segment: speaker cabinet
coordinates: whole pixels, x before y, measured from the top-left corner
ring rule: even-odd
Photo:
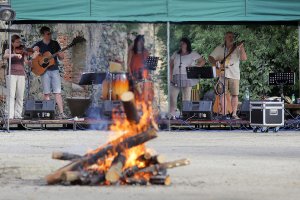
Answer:
[[[103,113],[105,116],[112,117],[112,114],[113,112],[124,113],[123,109],[123,105],[122,105],[121,101],[114,101],[106,100],[105,102],[104,100],[103,107]]]
[[[72,117],[85,117],[87,115],[87,111],[91,103],[91,99],[85,98],[75,97],[71,97],[73,98],[67,98],[67,103],[69,108],[71,112]]]
[[[212,101],[183,101],[183,105],[182,114],[184,119],[190,118],[204,120],[211,120],[212,118]]]
[[[54,100],[41,100],[43,101],[37,100],[27,100],[25,106],[24,119],[54,119],[55,115],[55,105],[56,105]]]

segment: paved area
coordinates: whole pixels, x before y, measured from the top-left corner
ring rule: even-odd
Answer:
[[[249,131],[204,131],[159,132],[159,137],[147,144],[154,149],[159,153],[167,156],[168,160],[187,158],[191,159],[191,165],[185,167],[168,170],[172,180],[172,186],[121,186],[117,187],[57,186],[47,186],[42,178],[49,173],[66,164],[65,161],[51,160],[51,152],[57,150],[83,154],[88,150],[106,142],[108,133],[103,131],[15,131],[10,133],[0,132],[0,199],[10,200],[21,199],[39,200],[44,199],[50,200],[69,199],[75,200],[80,199],[141,199],[145,200],[156,199],[206,199],[220,199],[224,200],[247,199],[270,199],[295,200],[300,199],[300,132],[258,133],[253,133]]]

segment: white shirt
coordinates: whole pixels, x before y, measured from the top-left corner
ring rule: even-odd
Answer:
[[[190,67],[196,65],[198,59],[202,58],[202,56],[196,52],[192,51],[190,54],[179,56],[181,55],[177,53],[179,52],[174,52],[172,56],[171,55],[171,60],[175,61],[174,62],[173,74],[171,75],[182,74],[186,74],[186,67]],[[179,69],[180,63],[181,60],[181,70]]]
[[[240,62],[240,54],[238,49],[236,48],[228,58],[226,59],[225,64],[226,69],[225,70],[225,76],[226,78],[237,79],[239,80],[240,78],[240,66],[239,68]],[[210,54],[215,60],[220,61],[224,59],[224,50],[225,46],[223,45],[219,45],[221,46],[217,46],[211,54]],[[227,50],[225,55],[226,55],[229,53]]]

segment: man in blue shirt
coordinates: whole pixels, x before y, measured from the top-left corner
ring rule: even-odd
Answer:
[[[63,52],[59,52],[54,58],[55,60],[55,64],[51,66],[48,67],[44,74],[41,75],[43,89],[44,99],[46,100],[50,100],[50,96],[51,92],[55,95],[56,102],[58,106],[59,112],[58,118],[62,119],[67,117],[66,116],[63,111],[63,103],[61,93],[61,79],[58,66],[58,59],[63,61],[64,56]],[[40,30],[40,34],[42,35],[43,39],[35,44],[33,50],[41,54],[42,54],[48,51],[52,54],[53,54],[61,50],[61,48],[58,42],[53,40],[52,39],[51,35],[51,31],[49,27],[43,26]]]

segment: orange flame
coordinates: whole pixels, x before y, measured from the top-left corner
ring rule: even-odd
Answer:
[[[121,142],[125,139],[133,136],[139,134],[148,130],[151,124],[153,125],[154,119],[151,102],[150,101],[146,102],[136,97],[136,105],[137,109],[141,114],[139,123],[135,124],[128,121],[125,115],[118,111],[114,110],[112,115],[113,123],[110,127],[111,132],[108,137],[108,143],[113,145],[117,144]],[[141,144],[141,145],[127,149],[123,153],[126,158],[126,161],[123,167],[123,170],[130,167],[136,166],[140,168],[146,167],[146,163],[137,159],[139,157],[149,151],[151,151],[146,148],[145,144]],[[87,169],[91,170],[95,170],[104,172],[108,171],[114,159],[117,155],[108,155],[103,159],[99,159],[97,163],[91,166],[88,166]],[[148,180],[150,178],[149,174],[137,174],[134,176],[138,176]],[[89,152],[89,154],[93,154],[98,152],[103,146]],[[142,76],[149,76],[146,71]],[[106,182],[105,184],[110,184]]]

